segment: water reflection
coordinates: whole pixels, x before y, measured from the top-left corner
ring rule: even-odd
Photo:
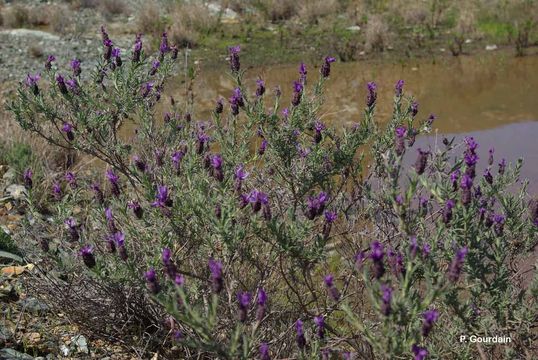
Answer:
[[[487,164],[488,155],[488,151],[491,147],[495,149],[495,162],[492,171],[494,177],[497,172],[498,168],[497,164],[502,158],[506,158],[507,163],[515,163],[518,158],[523,158],[524,161],[521,174],[521,180],[529,179],[529,187],[528,189],[530,194],[538,195],[538,121],[515,123],[487,130],[469,132],[468,135],[474,137],[479,144],[478,153],[480,159],[477,168],[477,175],[481,176]],[[417,138],[414,148],[430,149],[434,150],[438,147],[443,147],[442,141],[443,137],[449,138],[456,137],[456,143],[464,139],[462,134],[449,133],[451,134],[442,134],[425,136]],[[416,150],[407,152],[404,159],[406,163],[413,164],[416,159]],[[463,148],[459,153],[463,154]]]

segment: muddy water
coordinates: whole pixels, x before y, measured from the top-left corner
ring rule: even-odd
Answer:
[[[537,190],[538,170],[538,57],[513,58],[512,53],[495,52],[470,57],[446,58],[433,63],[429,60],[417,60],[403,64],[339,63],[333,64],[331,76],[326,85],[326,102],[322,111],[322,120],[337,126],[350,124],[360,119],[366,95],[366,82],[373,81],[377,82],[379,95],[377,115],[378,121],[385,121],[390,117],[394,85],[399,78],[405,80],[405,92],[414,96],[420,104],[419,116],[426,117],[432,112],[438,116],[434,126],[439,136],[444,134],[456,136],[471,133],[483,144],[482,150],[486,151],[491,146],[495,146],[497,155],[513,160],[521,156],[527,160],[522,174],[532,180],[532,189]],[[234,83],[224,67],[218,69],[204,70],[197,79],[194,86],[196,119],[207,119],[214,106],[215,99],[220,96],[226,98],[230,96]],[[245,83],[253,93],[258,75],[265,80],[269,94],[277,84],[282,88],[284,104],[289,103],[293,80],[298,78],[298,65],[252,68],[246,71]],[[184,90],[178,79],[167,92],[180,100]],[[316,80],[320,70],[312,64],[307,64],[309,77]],[[419,140],[422,146],[433,145],[434,136]]]

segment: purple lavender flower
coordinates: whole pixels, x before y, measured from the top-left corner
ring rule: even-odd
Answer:
[[[410,112],[412,117],[415,117],[417,115],[418,111],[419,105],[417,101],[413,101],[410,106]]]
[[[418,175],[419,175],[423,174],[427,165],[428,157],[431,153],[428,151],[424,151],[420,148],[417,148],[419,154],[415,163],[415,169]]]
[[[459,169],[455,169],[450,175],[450,180],[452,184],[453,191],[456,191],[458,187],[458,180],[461,174],[460,170]]]
[[[121,49],[116,47],[117,48],[113,48],[111,55],[115,62],[115,66],[120,67],[122,66],[121,51]]]
[[[240,71],[240,59],[239,55],[240,51],[241,50],[239,45],[236,46],[228,47],[229,55],[230,68],[233,73],[236,73]]]
[[[375,82],[368,82],[367,85],[368,93],[366,103],[367,107],[369,108],[373,107],[377,99],[377,86]]]
[[[262,321],[265,315],[267,303],[267,295],[264,289],[260,288],[259,290],[258,288],[257,301],[256,321],[260,322]]]
[[[488,164],[490,166],[492,166],[494,162],[494,148],[490,148],[488,152],[489,153]]]
[[[387,285],[382,283],[381,288],[381,292],[382,292],[380,309],[382,314],[386,316],[390,315],[392,311],[391,305],[392,297],[392,289]]]
[[[141,34],[138,34],[136,37],[135,42],[133,48],[132,57],[132,61],[136,63],[140,61],[141,53],[142,49],[142,45]]]
[[[260,360],[271,360],[271,358],[269,354],[269,348],[268,344],[264,342],[265,343],[261,343],[259,349],[260,356]]]
[[[162,167],[164,164],[165,149],[159,148],[154,150],[155,163],[157,167]]]
[[[78,227],[75,220],[71,217],[65,220],[64,223],[66,226],[72,241],[78,241],[80,237],[78,230]]]
[[[108,230],[112,233],[116,232],[117,228],[116,228],[113,214],[112,210],[108,207],[107,207],[104,212],[105,212],[105,216],[107,223]]]
[[[69,185],[71,189],[75,189],[78,187],[77,180],[75,174],[71,172],[67,172],[65,175],[65,179]]]
[[[397,155],[400,156],[405,152],[405,143],[404,139],[407,131],[405,127],[397,127],[395,130],[395,150]]]
[[[155,75],[160,66],[161,65],[159,60],[155,59],[152,63],[152,67],[150,71],[150,76],[151,76]]]
[[[177,268],[171,258],[172,254],[171,250],[168,248],[164,248],[162,251],[162,260],[165,270],[166,274],[168,275],[170,279],[174,280],[176,278],[177,272]]]
[[[492,184],[493,182],[493,177],[491,173],[489,168],[488,168],[484,170],[484,179],[485,179],[487,183]]]
[[[328,291],[330,296],[334,301],[338,301],[340,297],[340,294],[338,290],[334,284],[334,279],[333,275],[329,274],[324,277],[324,284]]]
[[[50,71],[52,67],[52,61],[53,63],[56,59],[54,55],[48,55],[47,59],[45,63],[45,69],[48,71]]]
[[[467,247],[463,247],[458,250],[448,269],[448,279],[452,282],[457,282],[458,280],[463,267],[465,257],[468,252],[468,251]]]
[[[303,323],[302,320],[298,319],[295,324],[296,332],[296,339],[297,345],[299,349],[303,349],[306,345],[306,339],[304,333]]]
[[[257,86],[256,91],[256,96],[259,97],[263,96],[265,92],[265,83],[260,77],[256,82]]]
[[[183,275],[179,274],[177,274],[174,280],[175,285],[179,286],[183,286],[185,283],[185,279]]]
[[[251,204],[253,212],[256,213],[261,209],[262,205],[267,205],[269,201],[268,196],[267,194],[256,189],[255,189],[250,192],[250,193],[247,198],[249,203]]]
[[[114,235],[114,240],[117,246],[118,250],[118,254],[121,260],[126,261],[127,261],[128,257],[127,251],[125,247],[125,235],[121,232],[116,232]]]
[[[156,272],[154,268],[150,268],[145,274],[146,284],[151,293],[155,295],[159,293],[161,289],[160,285],[157,278]]]
[[[429,255],[431,251],[431,248],[429,244],[428,243],[424,243],[422,249],[422,256],[425,258],[427,258]]]
[[[113,42],[109,39],[107,39],[103,41],[104,49],[103,57],[105,61],[109,61],[111,59],[113,47]]]
[[[74,77],[80,76],[81,72],[81,64],[80,60],[75,58],[76,59],[71,60],[70,65],[73,72],[73,76],[76,76]]]
[[[212,288],[215,293],[220,293],[223,288],[224,283],[223,278],[222,268],[222,264],[219,260],[210,259],[209,262],[210,276],[211,278]]]
[[[244,101],[242,93],[240,88],[239,87],[234,89],[234,92],[232,96],[229,100],[232,113],[235,116],[239,114],[239,108],[244,106]]]
[[[146,162],[143,160],[137,155],[134,155],[132,159],[135,166],[139,171],[143,173],[146,171],[147,167]]]
[[[303,62],[302,61],[299,67],[299,71],[300,81],[302,84],[306,84],[307,74],[308,73],[307,70],[306,64]]]
[[[300,104],[303,91],[303,84],[299,82],[295,81],[293,85],[293,97],[291,102],[293,106],[297,106]]]
[[[242,182],[248,177],[249,173],[244,170],[244,166],[241,164],[236,167],[234,174],[234,181],[235,179],[234,186],[234,190],[238,193],[240,193],[242,185]]]
[[[135,200],[132,200],[127,203],[128,208],[130,208],[133,212],[135,216],[139,219],[141,219],[143,216],[143,210],[139,202]]]
[[[27,190],[28,190],[32,189],[33,185],[33,179],[32,181],[33,174],[32,170],[29,168],[25,170],[23,174],[24,185]]]
[[[79,95],[80,93],[80,87],[77,80],[75,79],[70,79],[66,81],[65,81],[67,88],[75,95]]]
[[[419,345],[414,344],[412,347],[412,351],[414,355],[414,360],[425,360],[429,354],[426,348],[418,346]]]
[[[371,245],[370,257],[373,262],[374,277],[379,280],[383,275],[385,273],[385,269],[383,261],[384,255],[384,249],[382,244],[378,241],[374,241]]]
[[[325,210],[324,215],[325,220],[323,228],[323,235],[326,240],[329,236],[331,231],[332,225],[335,222],[337,218],[337,213],[332,211],[326,211]]]
[[[450,199],[446,201],[443,211],[443,222],[447,225],[449,224],[452,219],[453,214],[452,209],[454,208],[455,204],[454,200]]]
[[[155,201],[151,204],[153,207],[157,207],[161,208],[170,207],[173,205],[173,202],[169,195],[168,187],[164,186],[165,185],[161,185],[157,187],[157,191]]]
[[[111,188],[111,192],[114,196],[118,197],[120,194],[119,179],[120,179],[118,175],[114,172],[112,168],[110,168],[106,170],[106,177],[110,184]]]
[[[319,316],[314,317],[314,322],[317,328],[317,332],[316,332],[319,339],[324,339],[325,335],[325,320],[323,315],[319,315]]]
[[[245,323],[247,319],[247,315],[249,306],[250,305],[251,295],[247,292],[237,293],[237,297],[239,309],[239,313],[238,315],[240,322]]]
[[[149,93],[150,93],[154,86],[154,83],[152,82],[148,82],[143,85],[142,86],[142,97],[144,98],[148,97]]]
[[[493,219],[494,225],[493,223],[494,229],[494,231],[497,236],[502,236],[503,234],[505,220],[505,216],[500,214],[494,214]]]
[[[62,196],[62,192],[60,183],[56,182],[53,185],[52,190],[53,196],[56,200],[60,200]]]
[[[206,147],[206,144],[210,141],[210,137],[202,131],[199,131],[197,135],[197,146],[196,150],[199,155],[203,154],[204,151]]]
[[[169,45],[167,33],[165,32],[163,32],[159,49],[161,57],[162,58],[163,58],[165,54],[171,51],[171,49]]]
[[[56,83],[58,86],[58,88],[62,94],[67,95],[67,86],[65,86],[65,81],[64,77],[60,74],[56,75]]]
[[[327,56],[324,60],[324,62],[320,70],[320,72],[323,78],[326,78],[330,76],[331,65],[329,65],[337,60],[333,57]]]
[[[224,108],[223,100],[224,99],[220,98],[216,101],[215,112],[216,114],[220,114],[222,113]]]
[[[268,142],[264,137],[261,142],[258,151],[258,153],[261,157],[265,152],[267,147]]]
[[[314,124],[314,128],[315,132],[314,137],[314,142],[317,144],[321,142],[322,138],[322,131],[326,129],[326,125],[319,121],[316,121]]]
[[[438,319],[439,317],[439,313],[436,309],[432,309],[424,312],[423,315],[422,336],[427,337],[431,330],[432,330],[433,326]]]
[[[397,97],[401,97],[403,92],[404,80],[398,80],[396,84],[395,85],[395,96]]]
[[[471,202],[472,198],[471,190],[473,185],[473,178],[466,173],[462,177],[460,185],[462,190],[462,203],[467,206]]]
[[[69,141],[73,141],[74,139],[73,126],[71,123],[65,122],[62,127],[62,131],[66,133],[66,135]]]
[[[212,170],[212,175],[221,183],[224,179],[224,175],[222,167],[223,161],[223,160],[220,154],[217,154],[210,157],[210,163]]]
[[[172,154],[171,158],[173,165],[173,166],[178,174],[179,174],[181,161],[185,155],[186,154],[182,151],[176,151]]]
[[[41,77],[40,74],[30,75],[32,74],[27,74],[27,76],[25,82],[26,86],[30,88],[31,89],[33,94],[36,96],[39,94],[39,90],[38,85],[37,85]]]
[[[96,264],[95,258],[93,252],[93,247],[90,245],[86,245],[81,248],[79,252],[79,256],[83,258],[82,259],[85,265],[89,268],[93,268]]]
[[[309,220],[313,220],[316,217],[322,214],[325,208],[326,204],[329,199],[328,194],[322,191],[316,196],[309,196],[307,202],[307,207],[306,216]]]
[[[506,167],[506,159],[505,161],[504,157],[498,165],[498,172],[500,175],[504,175]]]

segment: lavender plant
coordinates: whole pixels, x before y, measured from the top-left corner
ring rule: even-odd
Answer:
[[[392,118],[386,125],[376,121],[377,86],[369,82],[363,119],[350,128],[335,129],[320,120],[324,91],[335,58],[325,57],[317,76],[309,77],[305,64],[301,64],[291,100],[283,98],[278,88],[271,95],[262,79],[247,85],[241,67],[239,46],[229,48],[230,74],[236,85],[228,100],[216,99],[211,120],[199,120],[192,104],[173,101],[161,117],[159,105],[167,82],[174,74],[179,49],[170,45],[165,32],[157,54],[144,54],[141,35],[137,37],[129,55],[116,48],[103,27],[103,57],[92,72],[79,59],[71,62],[71,75],[55,66],[53,55],[48,58],[42,76],[30,74],[9,106],[21,127],[60,147],[76,150],[100,161],[92,175],[70,172],[57,179],[50,195],[53,217],[44,217],[33,207],[31,190],[27,202],[35,220],[25,227],[31,245],[39,245],[40,251],[29,251],[27,256],[39,265],[38,290],[53,305],[62,306],[72,320],[94,335],[106,337],[172,358],[270,359],[275,358],[472,358],[504,354],[515,358],[534,352],[537,282],[524,283],[520,263],[536,244],[538,223],[537,202],[528,198],[525,182],[516,188],[522,163],[509,165],[502,159],[495,173],[493,150],[483,177],[477,171],[477,142],[470,137],[459,143],[453,139],[434,149],[418,149],[416,161],[411,167],[404,160],[418,135],[429,132],[435,116],[419,120],[417,101],[404,95],[403,80],[396,83]],[[458,341],[461,334],[510,336],[512,342],[498,346]],[[127,126],[137,129],[127,136],[119,130]],[[25,177],[28,189],[32,187],[30,170]],[[102,313],[103,304],[111,307],[111,313]]]

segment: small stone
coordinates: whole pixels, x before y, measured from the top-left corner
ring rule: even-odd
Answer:
[[[10,348],[5,348],[0,350],[0,359],[5,360],[32,360],[35,359],[31,356],[27,354],[22,353]]]
[[[61,344],[60,347],[60,351],[62,355],[67,357],[68,356],[71,354],[71,350],[65,344]]]
[[[78,335],[71,338],[71,339],[76,348],[77,353],[83,353],[88,354],[89,352],[87,340],[83,335]]]
[[[350,26],[346,28],[348,31],[357,32],[361,30],[361,27],[357,25],[352,25],[354,26]]]
[[[25,197],[26,195],[26,190],[24,186],[22,185],[15,184],[11,184],[6,188],[5,193],[9,196],[13,198],[15,200],[19,200]]]
[[[486,51],[490,51],[497,50],[498,49],[497,45],[493,44],[494,45],[486,45],[485,49]]]
[[[19,302],[20,305],[28,311],[34,314],[40,314],[45,313],[49,310],[49,306],[35,298],[27,298],[20,301]]]
[[[472,43],[472,39],[466,39],[465,42],[467,44]]]

